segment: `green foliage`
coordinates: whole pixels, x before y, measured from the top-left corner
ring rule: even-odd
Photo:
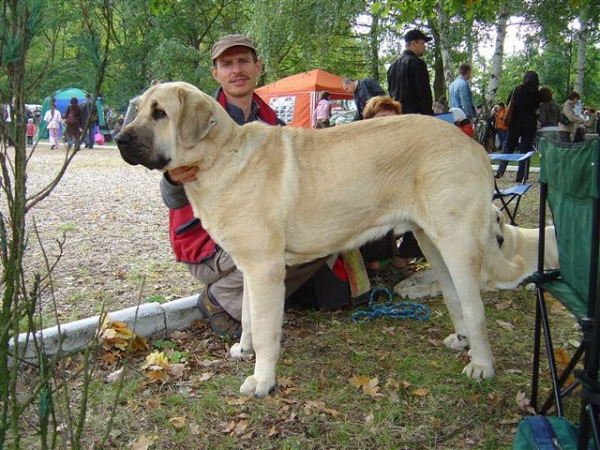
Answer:
[[[355,78],[376,77],[384,85],[387,66],[403,49],[403,33],[411,27],[419,27],[437,36],[436,20],[440,3],[448,22],[443,31],[455,67],[462,62],[471,62],[474,67],[474,90],[478,102],[487,82],[490,63],[478,55],[479,41],[494,39],[496,14],[501,2],[488,0],[451,1],[423,0],[414,1],[402,0],[259,0],[252,2],[237,0],[181,0],[177,2],[162,0],[115,0],[111,3],[114,17],[110,28],[96,26],[102,19],[99,1],[88,2],[87,13],[92,18],[90,31],[82,26],[76,9],[63,0],[59,0],[43,14],[29,15],[30,26],[44,30],[30,41],[27,79],[39,79],[39,86],[27,93],[27,101],[39,103],[52,91],[72,86],[92,91],[101,59],[94,51],[110,35],[112,39],[102,94],[106,104],[125,110],[128,100],[146,89],[152,79],[188,81],[211,93],[217,86],[210,74],[210,47],[222,34],[245,33],[255,40],[264,68],[260,83],[267,83],[289,75],[316,68]],[[537,2],[508,2],[515,18],[510,21],[523,31],[524,54],[507,56],[500,79],[499,98],[505,98],[510,86],[520,82],[524,66],[538,71],[546,83],[561,97],[573,86],[576,50],[572,23],[593,1],[542,0]],[[592,103],[600,103],[595,78],[597,63],[594,59],[597,49],[590,44],[583,95]],[[437,53],[432,42],[424,56],[432,71],[436,66],[436,79],[441,76],[442,66],[433,64]],[[7,59],[18,50],[20,41],[17,37],[0,49]],[[590,8],[590,21],[597,24],[598,12]],[[595,27],[588,42],[596,42],[598,37]],[[28,4],[42,4],[41,0],[34,0]]]

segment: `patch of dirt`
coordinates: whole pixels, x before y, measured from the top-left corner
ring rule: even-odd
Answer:
[[[192,295],[201,287],[179,262],[175,261],[169,244],[167,226],[167,209],[160,198],[159,183],[161,173],[125,164],[116,148],[81,150],[52,194],[33,208],[27,218],[27,228],[30,232],[26,266],[32,270],[44,268],[40,241],[51,265],[60,253],[59,241],[65,237],[61,257],[53,271],[54,295],[60,319],[73,320],[93,316],[99,314],[103,301],[106,311],[113,311],[136,305],[139,300],[151,296],[162,296],[167,300]],[[28,167],[28,196],[33,196],[56,176],[64,158],[63,150],[53,151],[41,146],[35,152]],[[43,300],[46,312],[52,311],[48,294]],[[33,231],[35,223],[40,237],[39,242]]]

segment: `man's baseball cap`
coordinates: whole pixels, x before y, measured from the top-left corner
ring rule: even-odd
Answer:
[[[249,38],[243,35],[239,34],[234,34],[221,37],[212,47],[211,57],[213,61],[223,54],[229,48],[237,46],[241,46],[246,47],[256,52],[256,48]]]
[[[431,41],[433,39],[430,37],[425,35],[422,31],[417,29],[414,29],[407,32],[404,37],[405,42],[407,43],[411,41],[418,40],[423,40],[427,42]]]

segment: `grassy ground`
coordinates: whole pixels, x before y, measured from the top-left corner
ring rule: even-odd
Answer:
[[[534,301],[532,292],[520,289],[486,294],[485,299],[490,337],[498,370],[494,379],[478,382],[468,379],[460,373],[468,359],[466,352],[454,353],[443,347],[442,340],[452,331],[450,320],[441,299],[427,299],[422,302],[432,312],[429,321],[381,319],[356,324],[350,320],[350,311],[310,312],[292,309],[287,311],[281,359],[278,368],[278,389],[268,399],[249,399],[238,396],[239,385],[252,371],[253,363],[230,360],[227,355],[229,343],[215,337],[203,322],[166,340],[154,342],[153,348],[127,360],[124,392],[118,407],[107,448],[128,449],[135,443],[152,442],[152,449],[371,449],[509,449],[517,420],[528,410]],[[107,382],[107,376],[124,363],[112,357],[115,353],[102,351],[98,358],[102,366],[91,388],[91,401],[86,441],[98,440],[107,418],[118,382]],[[171,361],[182,364],[176,376],[157,382],[150,379],[143,365],[147,353],[166,349]],[[570,317],[558,307],[555,316],[560,328],[557,336],[560,347],[568,349],[579,337]],[[68,365],[78,368],[78,356]]]
[[[522,288],[513,290],[493,292],[484,295],[489,334],[497,369],[494,379],[478,382],[468,379],[460,373],[468,360],[467,352],[455,353],[443,347],[442,341],[453,329],[441,297],[421,300],[431,313],[428,321],[396,320],[383,317],[364,323],[353,323],[350,310],[323,312],[288,309],[284,326],[283,349],[278,368],[278,387],[272,396],[262,400],[240,397],[238,390],[245,377],[252,373],[253,363],[228,359],[229,342],[215,337],[205,321],[152,344],[149,349],[129,356],[110,346],[95,353],[93,360],[98,367],[89,390],[90,397],[84,442],[97,446],[107,425],[118,383],[113,376],[116,370],[125,367],[124,388],[110,428],[110,437],[104,449],[364,449],[510,449],[516,423],[528,410],[534,315],[534,292]],[[558,346],[569,353],[580,336],[573,320],[560,306],[551,303]],[[535,226],[537,218],[537,177],[532,175],[533,188],[524,198],[518,218],[523,226]],[[76,373],[81,367],[81,355],[75,355],[60,366],[73,377],[71,402],[76,403],[81,394]],[[166,358],[161,376],[144,366],[148,354],[163,350]],[[59,423],[67,423],[64,404],[59,409]],[[515,174],[508,172],[501,184],[509,184]]]

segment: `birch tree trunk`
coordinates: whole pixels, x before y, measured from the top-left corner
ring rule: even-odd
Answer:
[[[490,76],[485,97],[486,105],[490,111],[495,101],[495,96],[497,92],[502,71],[504,48],[504,44],[507,32],[507,25],[510,14],[508,5],[503,1],[499,6],[500,6],[497,18],[497,30],[495,42],[495,48],[492,60],[492,64]]]
[[[440,39],[439,46],[442,59],[445,82],[446,86],[450,85],[454,79],[455,76],[454,71],[454,65],[450,53],[450,47],[448,34],[449,24],[448,17],[444,9],[444,0],[438,0],[437,13],[437,28],[439,32]]]
[[[577,51],[577,57],[575,75],[574,90],[579,93],[582,93],[584,77],[584,69],[586,58],[585,50],[588,37],[590,33],[590,27],[588,11],[588,7],[583,7],[579,17],[580,29],[577,35],[578,46]]]

